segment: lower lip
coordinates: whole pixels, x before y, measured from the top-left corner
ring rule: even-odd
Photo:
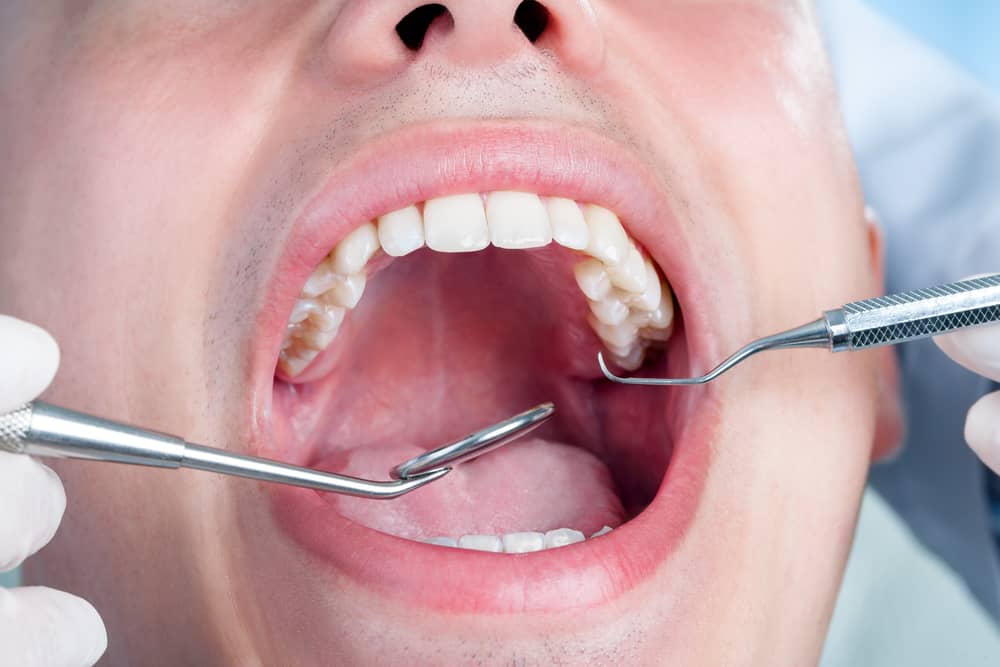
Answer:
[[[496,554],[433,546],[388,535],[350,521],[333,510],[322,494],[308,490],[269,484],[268,490],[279,525],[289,536],[321,561],[323,570],[333,579],[346,576],[364,587],[409,605],[451,614],[548,612],[593,607],[615,599],[651,577],[681,542],[692,524],[706,481],[718,418],[712,399],[705,397],[675,443],[672,459],[654,501],[642,513],[607,536],[556,549],[517,555]]]

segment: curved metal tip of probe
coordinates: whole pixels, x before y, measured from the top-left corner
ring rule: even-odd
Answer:
[[[610,370],[607,364],[602,351],[599,351],[597,355],[600,368],[605,377],[609,380],[620,384],[646,386],[676,386],[704,384],[723,372],[729,366],[721,366],[706,375],[693,378],[642,378],[624,377],[617,375]]]
[[[409,493],[425,485],[435,481],[447,475],[453,469],[450,467],[436,469],[410,476],[404,479],[400,479],[390,482],[378,482],[379,490],[377,495],[373,495],[368,497],[383,499],[393,499]]]

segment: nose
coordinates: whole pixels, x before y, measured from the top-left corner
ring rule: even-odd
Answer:
[[[524,57],[546,56],[557,61],[561,67],[577,75],[593,73],[604,61],[604,39],[590,0],[444,0],[420,5],[413,0],[349,0],[337,16],[327,38],[325,53],[331,74],[344,83],[376,83],[380,78],[389,77],[424,59],[438,59],[458,68],[488,68]]]

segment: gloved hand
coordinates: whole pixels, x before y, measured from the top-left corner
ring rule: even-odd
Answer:
[[[953,360],[972,371],[991,379],[1000,382],[1000,325],[992,325],[959,331],[935,338],[935,342]],[[981,397],[971,408],[966,418],[965,437],[970,446],[988,467],[1000,475],[1000,391]]]
[[[67,593],[43,587],[0,588],[0,667],[80,667],[93,665],[105,651],[108,639],[100,616],[88,602]],[[27,456],[0,452],[0,572],[11,570],[53,538],[67,503],[63,487],[55,472]],[[59,350],[54,340],[42,329],[14,318],[0,315],[0,414],[35,398],[49,385],[59,364]]]

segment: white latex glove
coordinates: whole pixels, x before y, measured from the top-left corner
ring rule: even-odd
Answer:
[[[86,601],[70,594],[43,587],[24,587],[11,589],[0,588],[0,667],[90,667],[104,654],[107,643],[106,631],[96,610]],[[0,452],[0,572],[11,570],[50,541],[60,523],[66,502],[63,486],[53,470],[26,456]],[[0,315],[0,414],[36,398],[50,383],[59,364],[59,347],[47,332],[23,321]]]
[[[935,338],[935,342],[953,360],[972,371],[1000,383],[1000,324],[963,330]],[[1000,475],[1000,392],[995,392],[979,399],[968,412],[965,428],[965,437],[970,446],[988,467]]]

